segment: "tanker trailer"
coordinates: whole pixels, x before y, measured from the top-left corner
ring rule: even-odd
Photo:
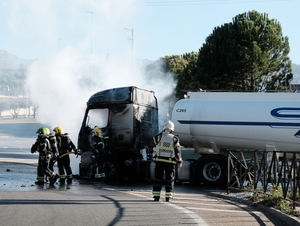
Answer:
[[[247,92],[243,93],[239,92],[188,92],[186,98],[178,101],[173,108],[172,119],[175,125],[175,132],[180,138],[180,143],[185,147],[193,147],[196,153],[202,153],[197,160],[188,164],[190,172],[178,171],[179,179],[197,182],[212,185],[221,185],[226,183],[226,172],[227,166],[226,157],[223,151],[229,150],[266,151],[299,152],[300,146],[300,93],[251,93]],[[180,179],[180,175],[186,176]]]
[[[96,159],[92,141],[92,130],[95,128],[100,128],[108,139],[108,145],[105,149],[106,152],[100,164],[105,174],[107,180],[126,180],[138,177],[150,177],[147,175],[151,157],[145,150],[149,150],[152,143],[152,137],[158,133],[158,115],[157,100],[153,92],[135,87],[123,87],[119,88],[110,89],[99,92],[90,97],[87,103],[87,106],[78,138],[78,147],[81,153],[81,161],[79,167],[79,173],[81,178],[94,178],[95,172],[95,163]]]

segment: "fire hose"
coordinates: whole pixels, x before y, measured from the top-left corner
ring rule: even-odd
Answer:
[[[16,161],[4,160],[0,160],[0,163],[15,164],[29,165],[33,166],[37,166],[37,164],[35,163],[29,163]],[[71,154],[77,154],[78,156],[78,153],[72,152],[68,152],[66,153],[65,153],[61,155],[57,156],[56,160],[55,158],[54,160],[54,163],[57,162],[58,158],[63,158],[64,157]]]
[[[37,164],[33,163],[20,162],[16,161],[12,161],[6,160],[8,161],[4,160],[1,160],[0,163],[11,164],[15,164],[26,165],[35,166],[35,168]]]
[[[61,155],[57,156],[57,157],[54,161],[55,163],[58,159],[58,158],[62,158],[68,155],[72,154],[76,154],[78,157],[78,153],[72,152],[69,152],[65,153]]]

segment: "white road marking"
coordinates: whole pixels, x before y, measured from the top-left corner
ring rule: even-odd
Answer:
[[[159,202],[158,204],[170,205],[171,206],[176,209],[180,210],[184,213],[188,215],[194,220],[197,225],[202,226],[208,226],[204,220],[198,215],[191,211],[186,208],[178,206],[174,204],[165,202]],[[149,200],[153,200],[153,198],[151,197],[140,194],[138,194],[135,192],[128,192],[126,193],[132,194],[138,197],[142,197],[147,199]]]
[[[224,204],[208,203],[201,203],[189,202],[179,201],[173,200],[172,203],[179,204],[193,204],[198,205],[213,206],[217,206],[215,205],[220,206],[227,207],[231,207],[234,205]],[[245,205],[239,205],[239,207],[248,207]]]
[[[217,202],[220,201],[215,199],[211,199],[205,198],[207,199],[203,198],[183,198],[177,197],[175,194],[174,196],[174,200],[188,200],[203,201],[213,202]]]
[[[190,194],[182,193],[178,193],[176,192],[173,194],[177,196],[188,197],[203,196],[205,196],[206,197],[208,193],[198,193],[200,194],[194,193]]]
[[[191,198],[192,196],[194,197],[197,195],[192,195],[186,194],[178,195],[176,192],[174,195],[174,200],[191,200],[200,201],[217,202],[221,200],[206,198]],[[135,191],[133,192],[138,193],[146,195],[151,194],[152,196],[152,190],[149,190],[149,192],[141,191]],[[163,192],[162,193],[163,195]],[[180,196],[182,197],[179,197]]]
[[[177,192],[176,193],[175,191],[174,196],[191,197],[199,196],[205,196],[208,194],[204,193],[195,193],[189,194]],[[148,189],[149,190],[143,190],[141,191],[135,190],[136,193],[140,193],[145,194],[150,193],[148,192],[152,193],[152,190]],[[164,192],[163,190],[162,192]],[[220,192],[219,190],[218,192]]]
[[[200,216],[193,212],[188,210],[187,208],[182,207],[175,205],[171,203],[167,203],[165,204],[170,205],[174,208],[181,210],[185,213],[189,215],[189,216],[193,218],[199,226],[208,226],[208,225]]]
[[[201,210],[206,211],[221,212],[239,213],[253,213],[257,214],[262,213],[258,211],[244,210],[234,210],[218,209],[210,209],[206,208],[190,207],[186,207],[187,209],[192,210]]]

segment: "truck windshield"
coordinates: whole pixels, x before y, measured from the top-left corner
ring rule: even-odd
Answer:
[[[108,122],[108,116],[109,110],[107,109],[90,109],[88,113],[87,125],[85,126],[89,126],[91,128],[97,127],[100,128],[106,127]]]

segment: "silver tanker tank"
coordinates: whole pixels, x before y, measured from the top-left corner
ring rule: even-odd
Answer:
[[[174,107],[172,115],[172,120],[175,124],[175,133],[180,136],[181,143],[185,146],[191,146],[200,151],[209,149],[216,153],[225,148],[234,149],[262,150],[273,151],[299,152],[300,142],[300,93],[271,93],[229,92],[189,92],[186,99],[179,100]]]

